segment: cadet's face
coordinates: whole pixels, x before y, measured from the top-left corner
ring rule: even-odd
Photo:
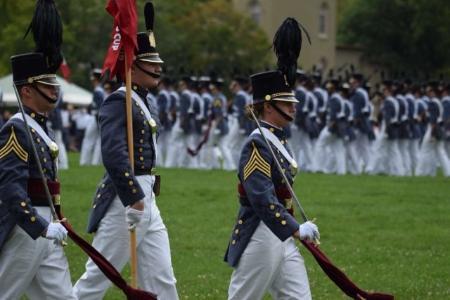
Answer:
[[[295,103],[291,102],[289,102],[281,101],[278,105],[278,106],[282,111],[288,115],[293,119],[295,116],[296,111],[296,107]],[[280,123],[281,121],[281,120],[285,122],[286,123],[281,126],[283,127],[287,125],[290,122],[281,116],[280,117]]]
[[[236,91],[237,87],[237,83],[236,81],[232,81],[229,86],[229,90],[234,93]]]
[[[134,76],[133,80],[138,84],[145,88],[149,89],[157,87],[159,83],[160,79],[161,78],[155,78],[147,74],[138,68],[134,68]],[[162,69],[160,64],[153,63],[149,62],[142,62],[142,61],[138,63],[140,67],[147,72],[153,73],[158,75],[162,75],[161,74]]]
[[[41,95],[39,93],[39,98],[42,105],[43,109],[46,109],[46,112],[53,110],[55,108],[57,99],[58,99],[59,93],[60,88],[57,86],[47,85],[38,83],[37,85],[40,91],[45,95],[50,98],[55,102],[51,103]]]
[[[270,122],[279,127],[284,127],[288,125],[290,121],[287,120],[279,113],[269,104],[268,103],[265,105],[265,109],[264,116],[267,117]],[[277,101],[276,106],[283,112],[289,116],[293,119],[295,117],[296,109],[296,103],[284,101]]]
[[[358,86],[358,81],[353,78],[352,77],[349,81],[350,85],[352,89],[356,89]]]
[[[44,113],[49,112],[55,108],[56,104],[56,100],[58,99],[60,88],[57,86],[48,85],[39,83],[36,83],[36,87],[46,96],[55,101],[55,103],[51,103],[42,95],[36,90],[36,88],[30,85],[25,86],[21,89],[22,95],[22,99],[24,103],[35,111]]]

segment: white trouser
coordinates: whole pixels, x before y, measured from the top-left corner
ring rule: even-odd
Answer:
[[[228,291],[228,299],[237,300],[261,300],[268,290],[273,298],[279,300],[288,300],[311,299],[311,295],[309,285],[308,278],[303,258],[299,252],[292,237],[283,242],[277,238],[263,222],[260,222],[250,241],[242,255],[237,267],[233,271]]]
[[[354,141],[348,141],[346,142],[345,143],[346,154],[347,170],[348,172],[354,175],[357,175],[362,173],[362,163],[359,157]]]
[[[387,138],[386,131],[386,124],[383,122],[379,133],[373,147],[374,147],[373,152],[374,153],[373,160],[371,160],[366,171],[370,174],[386,174],[398,176],[403,176],[405,173],[403,166],[401,154],[399,148],[399,144],[397,139],[391,140]]]
[[[167,159],[167,151],[169,147],[169,139],[171,135],[171,131],[167,130],[168,129],[164,129],[159,133],[158,140],[158,148],[157,146],[158,152],[158,159],[157,164],[160,166],[165,166],[165,163]]]
[[[94,151],[93,151],[91,164],[94,165],[100,165],[102,164],[101,145],[101,139],[100,132],[98,132],[98,134],[94,148]]]
[[[97,140],[99,133],[97,122],[95,118],[91,116],[87,125],[82,143],[80,157],[80,165],[91,165],[92,161],[92,156],[94,152]]]
[[[180,121],[178,117],[173,127],[169,137],[169,141],[170,147],[167,147],[167,154],[165,162],[165,166],[170,168],[171,167],[181,167],[184,161],[188,159],[187,157],[188,155],[186,148],[188,144],[187,143],[187,139],[188,135],[185,134],[180,126]]]
[[[226,143],[228,144],[229,149],[231,149],[232,154],[235,165],[238,165],[241,152],[246,136],[245,134],[241,132],[239,125],[238,119],[234,116],[231,115],[229,118],[229,125],[230,127],[229,132],[225,139],[226,139]]]
[[[138,288],[153,292],[162,300],[169,300],[178,299],[176,287],[176,280],[173,273],[168,235],[167,230],[163,222],[152,191],[154,176],[146,175],[136,177],[146,195],[144,199],[144,216],[136,228],[137,242]],[[119,198],[116,197],[102,220],[96,233],[92,245],[120,272],[129,260],[130,252],[129,233],[125,215],[125,208]],[[80,300],[102,299],[111,282],[106,278],[90,258],[86,264],[86,270],[74,286],[74,291]]]
[[[445,150],[444,141],[439,141],[432,137],[431,134],[432,130],[429,124],[423,139],[418,158],[418,162],[415,175],[420,176],[435,176],[436,174],[437,167],[439,164],[442,168],[444,176],[450,177],[450,161]]]
[[[403,166],[401,162],[401,155],[398,146],[398,140],[390,140],[383,136],[380,136],[380,139],[377,144],[377,149],[375,158],[372,165],[368,170],[368,173],[373,174],[386,174],[398,176],[402,176],[404,173]]]
[[[362,168],[367,169],[371,155],[372,149],[371,150],[372,144],[372,143],[368,138],[367,134],[363,133],[359,130],[355,130],[355,137],[356,137],[354,142],[356,147],[356,149],[361,159],[364,166],[365,167]]]
[[[331,141],[333,137],[327,126],[325,126],[320,133],[316,143],[316,152],[317,170],[322,172],[326,172],[325,168],[326,164],[325,163],[331,152],[330,149]]]
[[[315,171],[314,167],[313,146],[314,148],[313,140],[309,137],[308,133],[300,129],[297,132],[297,140],[299,147],[298,155],[297,155],[299,163],[300,168],[300,172],[302,171],[311,172]]]
[[[218,148],[222,155],[223,161],[223,168],[226,170],[236,170],[236,164],[234,159],[233,158],[232,153],[228,144],[227,137],[228,136],[221,136],[217,144],[217,148]]]
[[[208,167],[213,169],[222,168],[226,170],[235,170],[236,168],[234,160],[232,154],[228,145],[228,135],[221,135],[216,123],[215,121],[211,128],[208,141],[204,146],[205,156],[205,163]]]
[[[409,149],[409,145],[410,139],[400,139],[398,143],[399,143],[399,149],[402,159],[402,163],[404,174],[402,175],[407,176],[411,176],[412,174],[412,169],[411,165],[412,165],[410,153]]]
[[[62,131],[60,130],[54,130],[55,140],[56,144],[57,144],[59,149],[58,160],[58,169],[63,170],[64,168],[64,170],[69,168],[67,153],[65,145],[62,136]]]
[[[411,172],[415,172],[414,171],[416,168],[418,160],[419,146],[419,139],[411,139],[409,142],[409,150],[411,161]]]
[[[30,300],[36,299],[37,300],[48,299],[75,300],[76,298],[73,292],[69,269],[68,262],[63,250],[62,246],[53,244],[54,242],[41,237],[34,240],[22,229],[16,225],[13,229],[11,235],[3,247],[0,251],[0,299],[5,300],[18,299],[25,293]],[[42,208],[48,210],[48,214],[50,214],[49,208]]]
[[[187,145],[185,147],[180,150],[186,153],[185,160],[183,161],[182,162],[181,166],[184,167],[192,169],[199,169],[200,167],[200,157],[201,149],[200,151],[196,156],[192,156],[187,152],[187,148],[189,148],[195,151],[200,141],[200,135],[197,133],[192,133],[188,135],[187,136],[186,141]]]

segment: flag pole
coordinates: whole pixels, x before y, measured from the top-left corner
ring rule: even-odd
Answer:
[[[131,170],[134,171],[134,158],[133,123],[132,115],[131,82],[131,67],[127,67],[132,65],[127,61],[127,55],[125,55],[126,77],[126,109],[127,131],[127,137],[128,151]],[[137,262],[136,243],[136,232],[135,227],[129,227],[130,235],[130,254],[131,276],[131,286],[137,289]]]

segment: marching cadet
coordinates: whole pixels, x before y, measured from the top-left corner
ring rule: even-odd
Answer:
[[[101,149],[100,134],[97,120],[100,107],[103,101],[105,96],[105,92],[102,86],[101,76],[102,74],[102,70],[98,68],[94,68],[91,72],[90,79],[92,84],[94,88],[93,96],[93,100],[90,106],[89,111],[90,116],[87,123],[81,147],[80,160],[80,165],[97,165],[101,164]]]
[[[353,111],[354,115],[353,119],[355,130],[356,139],[355,142],[365,168],[367,167],[371,154],[371,141],[375,139],[375,138],[372,126],[370,122],[370,100],[367,91],[362,87],[363,83],[363,75],[359,73],[355,73],[351,75],[350,82],[352,95],[350,99],[353,105]]]
[[[409,109],[408,102],[404,95],[403,84],[400,82],[396,82],[395,89],[395,98],[398,102],[399,106],[399,140],[398,142],[399,146],[399,150],[401,154],[402,170],[403,176],[408,176],[412,175],[411,164],[411,159],[409,149],[410,130],[409,129]]]
[[[362,167],[359,154],[358,154],[355,141],[356,137],[353,126],[353,104],[349,99],[350,89],[350,85],[346,82],[344,82],[341,87],[341,95],[344,103],[345,117],[345,133],[344,140],[346,156],[346,171],[352,174],[356,175],[362,173]]]
[[[345,124],[345,109],[344,102],[339,92],[339,80],[335,79],[331,79],[325,84],[330,95],[327,105],[327,110],[328,108],[326,125],[322,130],[319,136],[316,147],[317,154],[318,170],[327,173],[332,173],[335,171],[339,174],[345,174],[345,149],[344,145],[345,129],[343,125]]]
[[[232,111],[229,122],[230,126],[230,132],[227,138],[227,142],[232,152],[235,162],[239,161],[238,160],[239,154],[242,147],[244,141],[248,133],[247,130],[247,123],[248,121],[245,116],[245,107],[248,103],[248,95],[244,88],[248,85],[248,78],[241,76],[235,76],[231,82],[229,88],[234,97],[232,101]]]
[[[314,86],[312,79],[308,78],[304,84],[305,90],[305,103],[303,107],[303,111],[307,114],[305,118],[305,126],[307,134],[306,139],[304,142],[306,150],[305,153],[307,153],[307,151],[311,151],[311,156],[305,155],[305,166],[304,171],[316,172],[317,167],[316,156],[314,155],[316,142],[319,135],[319,126],[317,122],[318,116],[318,101],[316,97],[313,92]]]
[[[404,88],[406,93],[405,98],[408,104],[408,121],[410,136],[408,144],[408,148],[411,164],[411,176],[414,171],[416,167],[418,158],[419,145],[420,133],[419,123],[418,106],[418,102],[415,97],[418,87],[417,85],[413,85],[410,79],[406,79],[404,82]]]
[[[294,238],[312,240],[319,237],[318,227],[309,221],[299,225],[292,215],[292,198],[280,173],[276,167],[274,159],[279,161],[291,185],[298,169],[287,144],[283,128],[294,120],[297,100],[292,90],[295,80],[295,63],[287,75],[278,70],[251,75],[253,90],[253,109],[260,119],[262,133],[256,128],[246,140],[241,153],[238,170],[239,185],[238,183],[240,207],[237,220],[225,256],[225,261],[234,268],[228,291],[228,299],[251,300],[262,299],[267,290],[271,293],[274,299],[311,299],[309,284],[303,258],[295,244]],[[288,18],[277,33],[274,44],[284,44],[276,38],[286,38],[281,32],[301,31],[296,20]],[[275,157],[271,156],[270,147],[274,150]],[[262,134],[268,139],[269,147]],[[279,62],[279,68],[286,70]],[[288,49],[301,47],[292,46]]]
[[[120,271],[130,259],[129,225],[135,227],[137,237],[138,285],[141,289],[153,292],[158,295],[158,299],[178,299],[175,279],[172,267],[168,234],[155,201],[155,195],[158,191],[158,184],[154,175],[157,158],[157,137],[156,115],[151,113],[151,109],[145,101],[149,89],[157,87],[160,79],[162,61],[156,51],[154,41],[147,33],[142,32],[137,34],[138,49],[135,54],[136,57],[131,67],[132,93],[132,108],[134,152],[134,169],[130,164],[128,156],[125,105],[125,87],[121,87],[104,101],[99,114],[99,122],[101,131],[103,163],[107,171],[96,192],[88,226],[88,233],[95,233],[92,245]],[[79,299],[102,299],[107,289],[111,284],[90,258],[86,264],[86,271],[76,283],[74,289]]]
[[[58,101],[55,108],[49,115],[49,124],[54,134],[56,144],[57,143],[59,151],[58,158],[58,170],[65,170],[69,168],[68,158],[66,148],[63,139],[63,126],[62,113],[63,101],[62,92],[59,93]]]
[[[25,120],[20,112],[11,117],[0,131],[0,252],[0,300],[19,299],[25,294],[30,299],[76,299],[73,293],[68,263],[61,244],[67,236],[67,230],[59,223],[53,219],[49,201],[44,191],[43,179],[46,180],[54,205],[59,204],[60,185],[57,176],[57,164],[58,150],[47,125],[48,115],[56,106],[60,86],[56,79],[55,73],[62,61],[62,57],[59,52],[62,35],[61,21],[53,1],[38,1],[31,26],[36,43],[36,52],[16,55],[11,57],[13,81],[24,109]],[[43,42],[53,45],[56,52],[42,47]],[[45,32],[53,32],[58,37],[50,36]],[[38,153],[33,153],[33,143]],[[39,161],[42,167],[42,174],[38,166]]]
[[[393,96],[393,82],[390,80],[384,80],[382,89],[384,97],[381,109],[382,119],[381,129],[375,144],[374,155],[366,171],[370,174],[386,174],[400,176],[403,174],[401,156],[398,145],[399,129],[399,105],[397,100]]]
[[[215,144],[215,158],[223,161],[223,168],[226,170],[236,170],[236,165],[229,147],[226,138],[229,133],[228,112],[227,99],[221,90],[223,83],[223,79],[219,77],[212,80],[209,87],[213,98],[212,107],[213,129],[211,139],[214,146]]]
[[[325,126],[326,124],[326,115],[327,109],[328,95],[327,91],[323,88],[321,86],[322,78],[322,74],[318,71],[317,71],[313,73],[312,78],[314,86],[313,94],[314,94],[317,100],[317,121],[320,132]]]
[[[428,112],[429,120],[426,132],[422,142],[421,148],[419,154],[419,158],[415,175],[422,176],[426,175],[435,177],[437,166],[441,166],[444,176],[450,177],[450,160],[446,153],[444,146],[443,114],[444,110],[441,102],[437,97],[437,82],[429,82],[426,91],[428,98],[429,96]]]
[[[170,120],[170,112],[169,114],[170,104],[171,100],[170,95],[168,88],[170,85],[170,79],[167,77],[163,77],[159,83],[158,87],[157,104],[158,111],[159,121],[161,125],[159,133],[158,142],[158,156],[161,160],[157,163],[163,166],[165,163],[167,155],[166,155],[169,144],[169,138],[171,130],[172,124]]]
[[[308,80],[307,75],[301,70],[297,70],[296,75],[297,77],[295,91],[295,96],[298,101],[296,108],[296,114],[293,127],[292,125],[292,146],[295,156],[299,162],[300,170],[310,171],[309,167],[313,159],[313,152],[308,133],[308,127],[309,121],[307,99],[307,92],[305,85]]]
[[[198,85],[201,102],[202,103],[201,108],[201,133],[199,142],[203,139],[205,134],[211,135],[211,132],[207,132],[212,111],[212,96],[210,92],[209,87],[211,80],[209,76],[203,75],[205,76],[200,76]],[[212,169],[214,162],[214,150],[213,146],[212,141],[208,138],[209,143],[204,146],[199,153],[199,164],[200,168],[205,169]]]
[[[190,139],[193,130],[192,113],[192,95],[188,88],[191,80],[189,76],[184,76],[178,81],[179,95],[179,104],[175,122],[170,137],[171,146],[168,150],[166,162],[166,167],[183,167],[187,166],[189,157],[186,149],[189,147]]]

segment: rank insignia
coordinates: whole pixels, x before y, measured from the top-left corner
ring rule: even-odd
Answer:
[[[244,175],[244,180],[246,180],[250,174],[257,170],[264,174],[265,175],[270,178],[271,176],[271,169],[270,164],[266,161],[264,159],[260,154],[255,145],[253,143],[253,149],[249,160],[245,166],[243,171]]]
[[[11,133],[9,138],[5,145],[0,149],[0,159],[6,157],[9,153],[14,152],[19,158],[25,162],[29,161],[28,160],[28,154],[22,147],[19,143],[14,131],[14,127],[11,127]]]

